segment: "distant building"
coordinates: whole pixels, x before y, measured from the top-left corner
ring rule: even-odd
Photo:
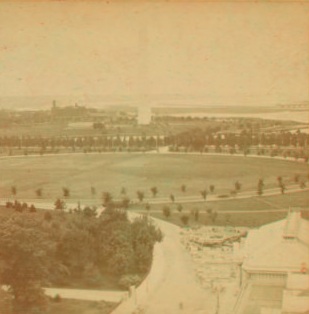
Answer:
[[[84,121],[88,119],[89,114],[90,110],[85,107],[76,105],[75,103],[75,106],[59,107],[56,105],[56,101],[53,101],[53,105],[51,109],[51,117],[52,121],[63,122],[73,122]]]
[[[301,217],[301,213],[296,210],[291,210],[288,214],[286,219],[275,222],[250,231],[247,238],[242,252],[244,259],[241,271],[241,288],[233,314],[250,314],[254,313],[265,314],[282,314],[309,313],[308,291],[309,283],[308,269],[309,257],[309,222]],[[297,299],[302,305],[302,312],[297,307]],[[303,304],[307,302],[307,306]]]
[[[150,123],[151,121],[151,108],[149,106],[145,105],[143,106],[138,107],[138,124],[142,125],[146,125]]]

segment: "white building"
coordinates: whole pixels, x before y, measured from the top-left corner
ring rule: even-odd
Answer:
[[[250,231],[247,238],[242,252],[244,259],[242,266],[241,277],[241,288],[233,314],[282,314],[309,313],[308,286],[304,282],[308,281],[309,253],[309,221],[302,218],[300,212],[295,210],[288,213],[287,218],[261,227],[258,229]],[[302,304],[302,308],[300,312],[296,305],[298,299]],[[293,284],[301,289],[298,290],[292,289]],[[296,278],[298,282],[295,283]]]

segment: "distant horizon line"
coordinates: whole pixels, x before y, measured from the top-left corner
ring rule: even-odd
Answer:
[[[84,102],[94,103],[101,102],[105,102],[105,105],[116,105],[133,103],[137,105],[141,102],[147,102],[147,100],[143,99],[143,96],[149,97],[149,105],[164,106],[192,106],[215,107],[226,107],[263,106],[267,107],[284,105],[309,104],[309,100],[274,100],[264,99],[269,97],[265,95],[256,96],[252,95],[241,95],[237,94],[218,97],[204,94],[176,94],[178,93],[170,94],[166,93],[154,94],[116,94],[95,94],[73,95],[64,94],[52,95],[31,95],[33,96],[26,95],[22,96],[18,95],[0,95],[0,100],[5,101],[11,101],[25,99],[25,100],[45,98],[52,102],[53,100],[62,102],[65,99],[71,102],[75,102],[80,105],[88,105]],[[237,104],[232,102],[240,102]],[[191,104],[186,103],[191,101]],[[202,102],[208,102],[206,103],[200,103]]]

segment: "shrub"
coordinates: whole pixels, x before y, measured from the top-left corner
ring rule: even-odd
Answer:
[[[96,195],[96,191],[95,187],[91,186],[91,193],[93,196]]]
[[[175,201],[175,197],[172,193],[170,196],[171,201],[174,203]]]
[[[23,209],[20,203],[16,201],[15,201],[14,205],[14,209],[19,212],[22,212],[23,210]]]
[[[140,191],[137,191],[137,196],[140,202],[142,202],[144,198],[144,192]]]
[[[36,212],[36,209],[34,205],[32,204],[30,207],[29,211],[33,213],[34,212]]]
[[[24,203],[21,205],[22,209],[22,210],[26,210],[28,208],[28,204],[26,203]]]
[[[211,208],[207,208],[206,211],[209,215],[210,214],[212,213],[212,209]]]
[[[11,202],[6,202],[6,208],[13,208],[13,203]]]
[[[58,198],[54,204],[56,211],[57,209],[61,210],[63,210],[67,207],[66,206],[65,202],[59,199]]]
[[[178,204],[177,208],[178,212],[182,212],[183,207],[182,206],[181,204]]]
[[[163,215],[167,218],[169,218],[171,215],[171,211],[169,207],[168,206],[164,206],[163,209]]]
[[[235,184],[235,189],[236,191],[240,191],[241,190],[241,186],[242,186],[240,182],[238,181],[236,181]]]
[[[38,188],[35,192],[38,197],[41,197],[42,195],[42,188]]]
[[[95,217],[97,215],[96,210],[97,208],[95,206],[92,208],[88,206],[84,208],[83,212],[84,216],[89,218],[90,217]]]
[[[17,190],[16,186],[12,186],[11,188],[11,192],[14,196],[15,195],[17,194]]]
[[[187,215],[182,215],[180,218],[181,222],[186,226],[188,225],[189,220],[189,216]]]
[[[124,289],[128,290],[131,286],[138,286],[141,282],[142,280],[140,276],[136,274],[129,274],[121,276],[119,281],[118,282],[119,286],[120,286]]]
[[[62,188],[63,192],[63,196],[65,197],[69,197],[70,196],[70,192],[69,188],[65,187]]]
[[[62,301],[62,299],[60,295],[58,294],[56,294],[53,299],[54,302],[58,302],[57,303]]]

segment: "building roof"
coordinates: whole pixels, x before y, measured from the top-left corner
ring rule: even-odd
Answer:
[[[290,273],[288,276],[287,280],[286,289],[289,290],[309,290],[309,275],[300,273]]]
[[[309,255],[309,222],[301,217],[300,211],[290,211],[286,219],[282,220],[263,226],[256,230],[251,230],[248,235],[244,249],[244,254],[245,260],[242,267],[246,270],[257,271],[301,271],[304,266],[308,267]]]
[[[305,296],[300,296],[290,291],[284,291],[283,296],[282,312],[285,313],[299,313],[303,314],[308,313],[309,309],[309,297]]]

